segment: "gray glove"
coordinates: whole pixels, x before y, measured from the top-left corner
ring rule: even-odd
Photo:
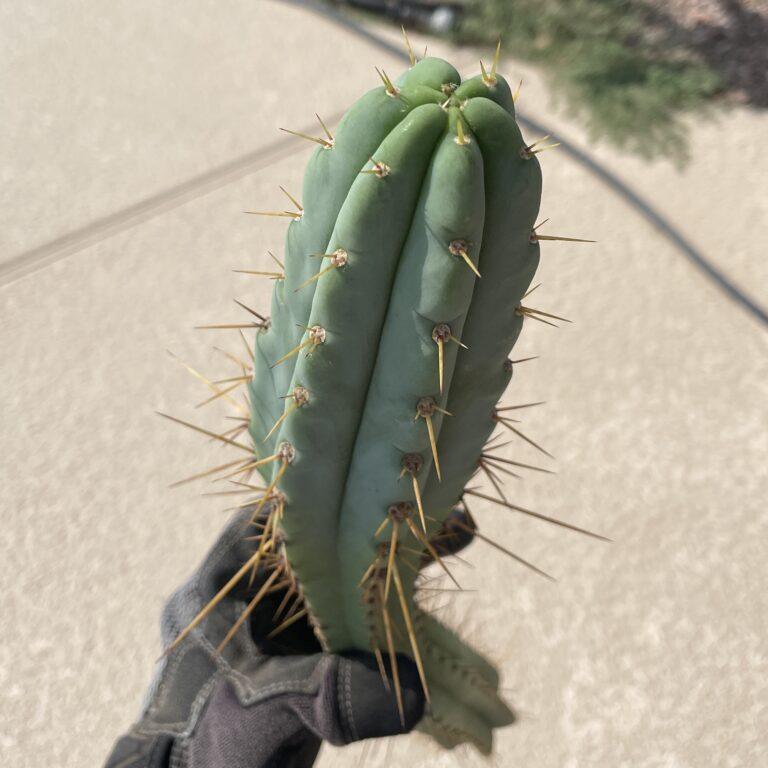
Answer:
[[[215,650],[267,577],[261,571],[250,586],[245,578],[176,649],[159,661],[140,720],[116,743],[104,768],[303,768],[313,764],[323,739],[337,746],[368,738],[399,734],[411,730],[423,716],[424,698],[414,662],[398,654],[398,671],[402,690],[404,726],[401,722],[392,685],[384,686],[374,655],[358,651],[336,654],[323,653],[307,621],[298,621],[273,639],[266,638],[273,626],[273,616],[286,594],[278,590],[266,596],[220,654]],[[162,619],[162,642],[168,646],[253,553],[255,544],[247,539],[254,529],[248,527],[249,509],[234,517],[195,573],[167,602]],[[458,509],[464,528],[447,527],[433,542],[442,555],[460,550],[471,538],[465,527],[473,521]]]

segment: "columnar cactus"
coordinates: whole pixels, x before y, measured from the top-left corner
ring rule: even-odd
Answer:
[[[444,60],[425,57],[394,82],[381,72],[383,85],[367,93],[347,111],[333,136],[327,128],[308,164],[298,211],[278,213],[289,218],[283,272],[276,273],[270,316],[257,331],[249,392],[254,458],[237,470],[259,469],[267,488],[255,512],[268,515],[260,550],[282,551],[315,632],[326,650],[372,649],[381,660],[396,651],[410,653],[419,667],[430,704],[424,727],[447,747],[468,741],[489,752],[494,728],[510,723],[513,715],[498,695],[498,675],[492,666],[418,606],[417,575],[425,557],[448,569],[430,541],[462,498],[494,428],[506,418],[496,405],[511,380],[515,364],[508,356],[531,310],[520,305],[539,263],[539,239],[534,228],[542,189],[537,147],[525,144],[515,120],[514,97],[495,67],[463,83],[457,71]]]
[[[306,169],[302,195],[303,209],[289,225],[285,253],[285,279],[275,283],[269,327],[257,335],[254,378],[251,384],[251,433],[258,457],[281,456],[259,467],[284,506],[280,521],[287,559],[302,588],[318,637],[327,649],[388,648],[388,620],[403,629],[394,643],[421,661],[434,715],[445,727],[447,739],[469,738],[488,748],[491,728],[511,721],[508,709],[493,694],[496,678],[438,625],[421,614],[413,601],[414,580],[426,529],[429,534],[455,506],[495,425],[494,408],[513,375],[508,356],[524,321],[515,311],[537,268],[540,248],[531,235],[540,200],[541,178],[538,159],[527,149],[516,124],[513,99],[507,83],[496,73],[462,82],[459,73],[445,61],[429,57],[415,64],[401,77],[369,92],[347,111],[336,132],[316,149]]]

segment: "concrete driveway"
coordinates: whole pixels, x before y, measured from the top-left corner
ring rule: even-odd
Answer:
[[[0,343],[2,374],[0,527],[0,764],[21,768],[96,766],[135,716],[159,648],[158,616],[163,600],[196,564],[226,518],[219,500],[167,484],[215,462],[222,451],[157,419],[154,408],[216,424],[216,414],[193,409],[207,394],[165,350],[216,376],[231,370],[212,345],[237,350],[238,339],[192,331],[194,324],[240,318],[232,297],[266,308],[268,287],[229,270],[265,263],[264,251],[281,248],[283,225],[242,215],[245,208],[280,204],[279,183],[298,191],[309,147],[282,141],[278,126],[302,128],[318,113],[330,118],[376,82],[374,64],[395,72],[402,66],[395,54],[306,9],[274,2],[134,2],[54,4],[0,2],[1,70]],[[559,330],[531,323],[518,345],[520,356],[542,355],[516,376],[509,402],[548,401],[526,418],[526,429],[558,457],[558,474],[508,486],[516,501],[600,531],[616,541],[607,546],[476,504],[483,529],[560,578],[553,586],[474,544],[466,586],[495,586],[457,599],[444,615],[462,623],[463,633],[497,660],[522,721],[499,736],[496,766],[671,768],[760,765],[768,754],[768,599],[765,592],[768,479],[768,328],[693,264],[633,206],[565,151],[544,155],[544,209],[553,233],[597,238],[595,246],[552,244],[544,249],[536,305],[576,321]],[[576,124],[554,113],[537,74],[510,60],[502,71],[525,79],[520,106],[638,191],[730,281],[764,307],[768,302],[765,225],[768,178],[759,140],[768,130],[768,116],[737,108],[692,129],[693,163],[682,172],[590,145]],[[408,736],[383,744],[323,750],[322,767],[480,765],[474,753],[440,754],[421,736]],[[477,56],[430,42],[431,53],[445,53],[472,74]],[[382,39],[398,42],[392,30],[377,30]],[[534,458],[521,443],[517,458]]]

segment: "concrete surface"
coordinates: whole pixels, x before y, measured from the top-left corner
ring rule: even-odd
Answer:
[[[768,367],[766,331],[695,270],[631,208],[567,156],[544,155],[544,215],[553,217],[549,232],[599,238],[597,246],[554,244],[545,247],[535,305],[575,320],[560,330],[529,324],[517,352],[543,356],[519,371],[506,402],[549,401],[526,416],[525,427],[558,457],[558,474],[508,486],[517,501],[606,533],[617,543],[604,545],[476,504],[483,529],[560,578],[549,585],[475,543],[465,585],[494,587],[458,599],[446,614],[500,663],[510,698],[523,715],[520,723],[500,735],[495,766],[677,768],[761,766],[768,756],[768,599],[766,595]],[[232,296],[266,307],[268,286],[231,273],[229,268],[264,263],[265,248],[281,249],[282,225],[241,215],[245,207],[277,204],[280,182],[297,191],[308,149],[299,141],[292,155],[0,286],[0,358],[3,362],[0,450],[2,461],[0,555],[0,764],[19,768],[99,766],[114,739],[134,718],[158,650],[158,614],[164,598],[195,564],[225,519],[220,500],[198,495],[204,488],[167,489],[168,482],[225,459],[222,451],[155,418],[155,407],[217,425],[218,415],[193,410],[206,392],[165,354],[168,348],[214,375],[230,370],[213,343],[237,350],[238,339],[192,331],[193,324],[239,317]],[[276,3],[153,3],[112,3],[95,16],[91,3],[0,2],[3,127],[0,131],[3,188],[1,260],[13,258],[251,151],[276,136],[276,127],[308,123],[314,111],[331,115],[375,82],[374,64],[397,71],[395,58],[307,11]],[[640,162],[603,147],[589,148],[594,156],[644,193],[741,286],[768,303],[764,228],[768,182],[758,140],[768,127],[768,115],[735,110],[693,130],[694,162],[684,171]],[[324,752],[320,766],[480,766],[474,753],[439,754],[420,736]],[[588,146],[578,127],[552,111],[545,88],[533,72],[510,62],[504,71],[525,76],[521,107],[580,146]],[[536,458],[522,443],[509,456]]]

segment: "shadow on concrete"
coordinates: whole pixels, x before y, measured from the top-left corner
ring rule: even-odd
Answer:
[[[0,266],[0,287],[97,243],[276,162],[291,153],[293,144],[289,136],[274,141],[252,152],[231,161],[47,243],[18,255]],[[768,327],[768,312],[742,291],[730,278],[708,259],[647,201],[614,173],[577,146],[558,136],[562,150],[616,194],[638,213],[682,255],[723,293],[761,325]],[[328,18],[379,48],[407,63],[408,55],[401,46],[395,45],[352,19],[330,8],[308,0],[284,0]],[[527,129],[542,134],[553,134],[551,128],[519,112],[517,121]],[[328,119],[334,123],[341,117],[340,113]]]
[[[768,6],[762,3],[762,12],[755,9],[756,3],[742,0],[719,0],[707,10],[700,10],[686,25],[669,13],[669,4],[665,1],[656,3],[659,9],[654,15],[655,24],[661,29],[669,32],[668,36],[673,43],[683,49],[695,53],[721,78],[723,89],[742,103],[761,108],[768,108]]]

